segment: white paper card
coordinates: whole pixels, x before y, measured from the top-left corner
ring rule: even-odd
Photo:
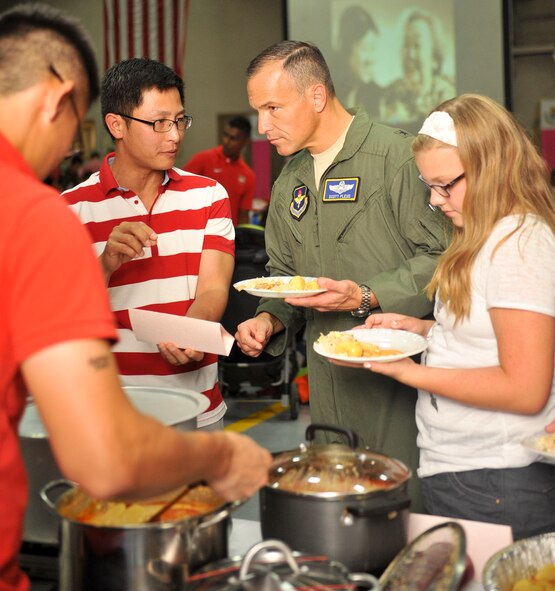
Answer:
[[[234,342],[234,337],[227,332],[220,323],[146,310],[131,309],[129,313],[132,328],[137,340],[143,341],[155,344],[163,342],[173,343],[181,348],[188,348],[207,353],[211,353],[228,356]]]

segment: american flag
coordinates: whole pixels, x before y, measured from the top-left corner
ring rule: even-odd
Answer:
[[[103,14],[105,38],[104,43],[105,69],[125,59],[136,57],[148,57],[167,64],[182,77],[186,43],[186,28],[189,4],[189,0],[104,0],[104,9]]]

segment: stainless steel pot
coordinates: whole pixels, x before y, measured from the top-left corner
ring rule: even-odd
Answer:
[[[41,420],[37,406],[29,401],[19,427],[19,437],[23,458],[26,468],[29,484],[28,504],[25,519],[23,537],[23,541],[56,546],[58,542],[58,521],[45,507],[39,497],[40,491],[48,482],[62,478],[61,474],[53,455],[46,430]],[[196,417],[206,410],[209,404],[208,397],[198,393],[184,390],[174,390],[162,388],[127,387],[123,389],[140,412],[156,418],[165,424],[181,430],[196,430]]]
[[[407,492],[407,485],[411,471],[399,461],[357,446],[358,438],[353,432],[324,425],[310,425],[305,433],[309,444],[277,455],[271,470],[269,484],[260,491],[261,530],[264,539],[271,538],[282,540],[295,550],[316,554],[324,554],[346,565],[350,570],[380,574],[407,542],[407,525],[410,502]],[[339,444],[317,445],[312,443],[316,430],[328,430],[343,434],[350,441],[348,446]]]
[[[49,483],[41,490],[40,495],[49,510],[61,520],[60,581],[60,591],[177,591],[187,588],[185,581],[193,571],[210,562],[224,558],[228,553],[228,539],[231,512],[243,502],[227,503],[206,514],[177,521],[113,527],[100,527],[76,521],[60,515],[57,509],[62,499],[61,493],[54,501],[50,496],[56,489],[63,489],[66,495],[76,486],[64,479]]]
[[[279,540],[266,540],[255,545],[241,558],[232,558],[207,565],[189,579],[187,588],[193,591],[287,591],[316,589],[320,591],[340,589],[344,590],[367,589],[379,591],[379,581],[367,573],[350,573],[344,565],[322,556],[313,556],[292,552],[288,546]]]

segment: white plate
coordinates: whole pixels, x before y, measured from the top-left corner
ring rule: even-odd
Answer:
[[[319,294],[328,291],[324,289],[308,290],[299,290],[277,291],[270,289],[256,289],[243,287],[252,281],[252,278],[235,283],[234,287],[241,291],[245,291],[250,294],[259,297],[274,298],[301,297],[306,297]],[[273,276],[266,279],[277,279],[287,283],[292,279],[292,276]],[[314,277],[304,277],[306,282],[317,279]]]
[[[527,437],[521,444],[530,451],[540,455],[549,460],[549,463],[555,463],[555,452],[545,451],[540,448],[538,443],[540,437],[547,434],[546,432]]]
[[[359,341],[365,343],[370,343],[378,346],[383,349],[396,349],[402,352],[400,354],[379,356],[359,357],[351,357],[344,355],[338,355],[326,353],[322,345],[316,342],[312,345],[315,351],[326,358],[351,362],[357,364],[361,364],[372,361],[387,362],[391,362],[415,355],[423,351],[427,348],[428,342],[424,337],[407,331],[390,329],[370,328],[372,329],[363,329],[344,331],[347,334],[352,334]]]

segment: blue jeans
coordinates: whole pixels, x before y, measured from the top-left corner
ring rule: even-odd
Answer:
[[[458,472],[443,473],[421,479],[422,491],[426,508],[430,514],[463,519],[508,525],[512,527],[514,540],[555,531],[555,465],[544,463],[534,463],[526,467],[503,469],[486,469]]]

